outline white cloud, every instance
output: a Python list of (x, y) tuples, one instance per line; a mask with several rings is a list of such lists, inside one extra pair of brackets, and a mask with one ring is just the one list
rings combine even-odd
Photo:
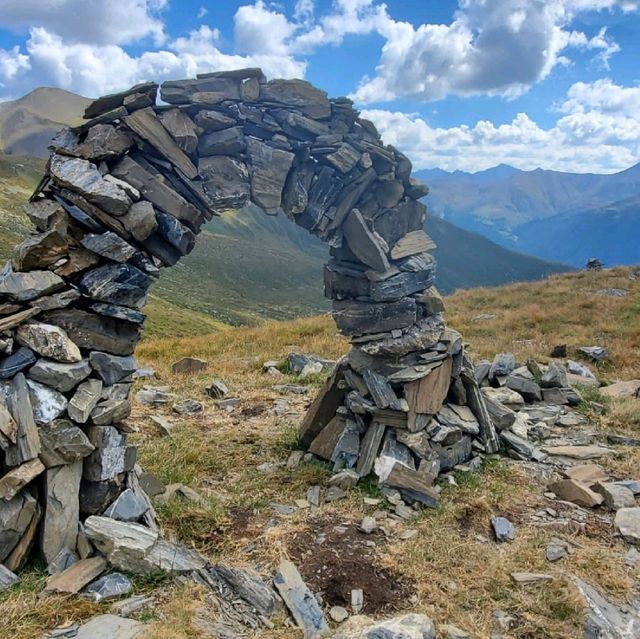
[(41, 27), (60, 36), (69, 42), (85, 42), (99, 45), (118, 44), (128, 44), (146, 37), (151, 37), (157, 45), (165, 40), (165, 29), (159, 14), (168, 4), (168, 0), (2, 0), (0, 15), (0, 26), (16, 30), (29, 30), (35, 27)]
[(410, 97), (428, 101), (441, 99), (449, 95), (498, 95), (506, 97), (517, 97), (548, 76), (556, 65), (568, 64), (569, 60), (563, 53), (569, 46), (597, 50), (599, 61), (606, 66), (610, 58), (620, 47), (606, 35), (605, 28), (589, 39), (584, 33), (566, 30), (579, 12), (620, 8), (625, 11), (638, 10), (639, 0), (459, 0), (459, 8), (450, 24), (423, 24), (418, 26), (393, 20), (388, 16), (375, 28), (386, 40), (374, 78), (364, 78), (352, 97), (360, 103), (383, 102), (399, 97)]
[(448, 170), (476, 171), (504, 163), (528, 170), (542, 168), (576, 172), (611, 172), (624, 169), (640, 160), (640, 129), (637, 118), (640, 106), (640, 88), (619, 87), (608, 80), (601, 80), (590, 84), (576, 83), (569, 89), (567, 100), (560, 106), (565, 114), (552, 128), (544, 129), (524, 113), (518, 114), (511, 122), (497, 126), (489, 121), (479, 121), (473, 126), (464, 125), (447, 128), (432, 127), (422, 118), (416, 115), (384, 110), (363, 111), (363, 116), (372, 120), (377, 126), (385, 141), (396, 146), (408, 155), (417, 169), (438, 167)]
[(120, 90), (142, 81), (193, 77), (200, 72), (260, 65), (271, 77), (299, 77), (304, 75), (305, 64), (283, 55), (257, 52), (252, 55), (234, 55), (223, 53), (219, 48), (219, 31), (207, 26), (202, 26), (187, 36), (168, 42), (165, 49), (145, 52), (138, 56), (131, 55), (120, 46), (68, 42), (60, 36), (41, 27), (33, 28), (27, 41), (25, 55), (15, 48), (9, 51), (0, 50), (0, 86), (5, 85), (1, 94), (17, 96), (37, 86), (56, 86), (91, 97)]

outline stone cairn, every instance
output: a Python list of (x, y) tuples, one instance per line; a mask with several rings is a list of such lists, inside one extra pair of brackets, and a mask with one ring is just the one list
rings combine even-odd
[[(281, 212), (331, 245), (331, 256), (324, 273), (327, 296), (332, 299), (338, 329), (352, 338), (353, 349), (338, 365), (301, 425), (301, 441), (310, 451), (361, 478), (375, 469), (382, 483), (399, 490), (405, 501), (434, 505), (438, 493), (431, 488), (437, 473), (469, 460), (474, 452), (494, 452), (499, 444), (459, 334), (444, 326), (442, 301), (434, 287), (435, 262), (429, 251), (434, 245), (423, 230), (426, 207), (418, 201), (428, 190), (411, 178), (411, 163), (401, 152), (383, 144), (372, 122), (360, 118), (348, 98), (333, 99), (303, 80), (266, 80), (259, 68), (201, 74), (196, 79), (140, 84), (125, 92), (101, 97), (86, 107), (84, 124), (59, 132), (52, 142), (45, 174), (25, 209), (38, 232), (21, 243), (0, 275), (0, 564), (16, 571), (36, 543), (48, 564), (70, 551), (84, 557), (108, 545), (97, 521), (109, 517), (121, 496), (149, 502), (139, 485), (135, 447), (127, 443), (130, 387), (136, 370), (133, 354), (145, 317), (142, 311), (150, 287), (162, 267), (171, 266), (191, 251), (203, 223), (224, 210), (240, 208), (250, 201), (271, 215)], [(156, 531), (151, 508), (140, 520)], [(163, 104), (156, 104), (158, 87)]]

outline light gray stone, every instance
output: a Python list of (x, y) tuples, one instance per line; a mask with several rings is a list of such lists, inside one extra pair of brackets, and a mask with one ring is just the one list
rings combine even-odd
[(79, 348), (69, 337), (65, 331), (57, 326), (43, 323), (33, 322), (28, 322), (20, 326), (16, 333), (16, 338), (18, 342), (44, 357), (67, 363), (79, 362), (82, 358)]
[(42, 425), (39, 429), (41, 448), (40, 458), (47, 468), (72, 463), (81, 459), (93, 452), (94, 448), (84, 432), (77, 426), (68, 420), (61, 419)]
[(88, 379), (79, 386), (69, 403), (67, 409), (70, 418), (76, 422), (82, 424), (86, 423), (92, 411), (100, 400), (103, 384), (101, 380), (93, 379)]
[(4, 565), (0, 564), (0, 592), (4, 591), (10, 588), (20, 582), (20, 578), (7, 568)]
[(36, 424), (41, 425), (47, 424), (55, 420), (63, 414), (67, 408), (68, 402), (65, 396), (61, 393), (43, 384), (31, 380), (27, 380), (31, 404), (34, 412), (34, 417)]
[(426, 615), (416, 614), (406, 614), (384, 621), (374, 621), (364, 616), (353, 617), (345, 623), (332, 639), (436, 639), (436, 631), (433, 623)]
[(41, 549), (47, 563), (52, 563), (63, 547), (75, 551), (78, 531), (80, 482), (82, 475), (82, 460), (70, 464), (48, 469), (45, 476), (45, 493), (46, 497), (42, 527), (41, 542)]
[(630, 543), (640, 544), (640, 507), (631, 507), (629, 508), (622, 508), (617, 511), (614, 522), (615, 528), (625, 540)]
[(85, 379), (91, 372), (91, 368), (88, 361), (84, 359), (74, 363), (63, 363), (48, 359), (39, 359), (29, 370), (28, 374), (29, 378), (53, 388), (61, 392), (67, 392), (73, 389)]
[(493, 517), (491, 521), (495, 536), (497, 542), (503, 542), (515, 540), (516, 532), (515, 528), (513, 525), (506, 517)]
[(135, 522), (141, 519), (149, 509), (147, 502), (141, 497), (135, 494), (134, 491), (129, 488), (120, 494), (116, 500), (110, 505), (104, 513), (104, 516), (121, 521), (130, 522)]
[(131, 591), (133, 587), (130, 579), (122, 573), (116, 572), (102, 576), (85, 588), (82, 593), (82, 597), (98, 603), (115, 599), (127, 594)]

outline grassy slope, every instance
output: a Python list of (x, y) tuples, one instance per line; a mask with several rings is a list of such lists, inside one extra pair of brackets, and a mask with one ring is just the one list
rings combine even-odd
[[(205, 403), (205, 413), (193, 419), (177, 418), (168, 407), (151, 409), (135, 404), (132, 420), (140, 429), (141, 463), (165, 482), (184, 482), (202, 494), (203, 504), (175, 501), (159, 510), (165, 530), (215, 560), (256, 567), (270, 575), (280, 558), (290, 555), (299, 535), (331, 530), (331, 520), (355, 528), (363, 516), (385, 506), (364, 506), (362, 497), (380, 495), (371, 483), (362, 484), (344, 500), (322, 506), (318, 516), (303, 509), (274, 523), (271, 502), (288, 504), (304, 496), (309, 485), (326, 482), (330, 474), (321, 464), (302, 464), (295, 468), (280, 467), (266, 474), (257, 470), (259, 464), (284, 461), (296, 444), (296, 428), (320, 380), (310, 382), (308, 396), (287, 395), (289, 410), (279, 417), (270, 410), (274, 399), (281, 397), (271, 387), (278, 381), (260, 372), (262, 360), (283, 359), (292, 348), (336, 358), (349, 348), (328, 316), (231, 329), (219, 334), (178, 339), (145, 338), (137, 352), (142, 363), (157, 368), (159, 384), (168, 384), (178, 398), (196, 397)], [(566, 538), (578, 544), (569, 558), (553, 565), (544, 560), (546, 544), (559, 533), (535, 528), (529, 524), (536, 511), (551, 505), (542, 498), (543, 489), (522, 467), (494, 460), (478, 474), (456, 476), (460, 486), (443, 488), (441, 506), (409, 523), (386, 522), (387, 535), (370, 536), (376, 545), (369, 559), (377, 570), (394, 569), (398, 580), (410, 586), (415, 596), (401, 606), (430, 615), (437, 623), (452, 623), (482, 637), (492, 634), (492, 611), (499, 608), (517, 616), (519, 626), (508, 634), (515, 639), (563, 639), (581, 636), (582, 606), (565, 574), (575, 574), (601, 585), (616, 600), (625, 601), (634, 577), (624, 565), (625, 544), (609, 535), (603, 523), (588, 529), (588, 535)], [(612, 363), (598, 370), (603, 377), (640, 378), (639, 280), (629, 268), (597, 273), (579, 273), (553, 277), (547, 282), (462, 291), (447, 299), (449, 324), (463, 331), (474, 357), (491, 356), (498, 351), (513, 350), (521, 360), (533, 353), (542, 362), (551, 345), (565, 341), (572, 350), (581, 344), (604, 343), (611, 351)], [(107, 611), (109, 604), (91, 605), (71, 599), (39, 600), (36, 595), (45, 578), (40, 568), (26, 572), (22, 587), (0, 595), (0, 635), (23, 639), (38, 639), (44, 628)], [(210, 608), (198, 588), (163, 584), (154, 613), (143, 618), (153, 621), (151, 639), (192, 639), (202, 636), (192, 624), (198, 607)], [(640, 401), (623, 408), (611, 403), (602, 419), (606, 427), (640, 435)], [(222, 378), (242, 403), (231, 415), (218, 410), (200, 389), (214, 376)], [(515, 542), (501, 545), (487, 542), (491, 515), (506, 515), (518, 526)], [(608, 465), (619, 477), (637, 474), (640, 463), (638, 449), (621, 449)], [(186, 355), (208, 359), (210, 371), (195, 376), (170, 374), (171, 361)], [(557, 579), (540, 587), (516, 588), (509, 582), (510, 571), (551, 572)], [(266, 639), (290, 639), (298, 636), (277, 617), (275, 628), (256, 635)], [(161, 437), (148, 417), (160, 413), (176, 424), (171, 437)], [(628, 288), (631, 293), (625, 298), (593, 298), (593, 291), (606, 287)], [(138, 579), (136, 593), (148, 592), (155, 583)], [(494, 320), (472, 321), (478, 313), (496, 313)], [(411, 528), (418, 534), (403, 542), (398, 534)], [(299, 382), (289, 375), (284, 381)]]

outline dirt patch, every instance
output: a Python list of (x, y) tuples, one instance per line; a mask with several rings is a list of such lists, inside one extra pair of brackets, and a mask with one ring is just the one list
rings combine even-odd
[(258, 403), (250, 406), (243, 407), (240, 412), (241, 416), (247, 418), (256, 417), (261, 415), (268, 410), (268, 406), (262, 403)]
[(408, 607), (409, 599), (414, 592), (414, 586), (409, 579), (397, 571), (384, 566), (376, 551), (387, 542), (381, 530), (368, 535), (359, 531), (356, 522), (326, 516), (321, 519), (314, 519), (309, 522), (307, 529), (291, 537), (287, 544), (288, 554), (296, 565), (312, 592), (321, 594), (325, 606), (339, 605), (350, 609), (352, 589), (362, 589), (364, 594), (364, 613), (374, 614)]

